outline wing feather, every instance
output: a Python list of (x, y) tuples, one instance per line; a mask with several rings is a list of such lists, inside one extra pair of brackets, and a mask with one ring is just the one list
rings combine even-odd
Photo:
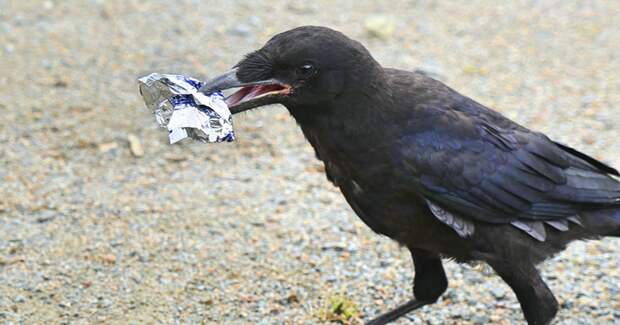
[(424, 196), (442, 208), (455, 214), (479, 221), (498, 223), (516, 223), (522, 228), (526, 228), (533, 237), (544, 238), (544, 224), (537, 221), (550, 221), (549, 225), (559, 230), (565, 229), (567, 224), (564, 220), (577, 220), (573, 217), (584, 211), (620, 205), (620, 182), (609, 175), (615, 175), (615, 170), (569, 147), (555, 143), (542, 134), (533, 132), (505, 120), (495, 123), (502, 115), (485, 115), (485, 108), (461, 110), (452, 106), (442, 115), (434, 111), (423, 124), (417, 124), (399, 142), (408, 148), (401, 151), (407, 166), (413, 166), (412, 173), (419, 190)]

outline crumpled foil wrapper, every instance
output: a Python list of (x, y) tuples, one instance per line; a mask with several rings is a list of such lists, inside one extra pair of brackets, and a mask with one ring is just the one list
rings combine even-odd
[(153, 111), (159, 125), (168, 129), (170, 144), (175, 143), (185, 138), (190, 138), (203, 142), (232, 142), (235, 138), (232, 123), (232, 116), (221, 92), (215, 92), (211, 94), (205, 94), (198, 91), (204, 83), (188, 76), (153, 73), (147, 76), (138, 79), (141, 94), (147, 107)]

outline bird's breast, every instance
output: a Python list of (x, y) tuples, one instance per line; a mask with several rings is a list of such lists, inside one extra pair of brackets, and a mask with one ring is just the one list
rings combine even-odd
[(396, 139), (389, 134), (389, 126), (374, 124), (370, 118), (364, 118), (364, 110), (360, 110), (358, 114), (323, 114), (316, 116), (310, 121), (299, 122), (303, 133), (314, 149), (318, 159), (324, 162), (330, 180), (338, 185), (342, 179), (355, 180), (360, 185), (376, 182), (380, 179), (385, 179), (387, 175), (380, 175), (395, 169), (389, 167), (394, 164), (391, 153)]
[(374, 231), (398, 240), (406, 234), (411, 235), (417, 230), (420, 221), (413, 220), (422, 215), (425, 208), (424, 202), (411, 195), (402, 191), (397, 156), (393, 155), (393, 149), (396, 144), (395, 138), (386, 133), (382, 136), (377, 134), (377, 128), (372, 129), (367, 125), (363, 128), (355, 128), (353, 125), (336, 121), (321, 121), (320, 123), (300, 124), (304, 134), (314, 149), (318, 159), (324, 162), (327, 179), (340, 189), (349, 204), (360, 218)]

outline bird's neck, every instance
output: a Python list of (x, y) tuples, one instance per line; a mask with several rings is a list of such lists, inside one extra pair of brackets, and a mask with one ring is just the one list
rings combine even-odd
[(394, 103), (389, 83), (382, 73), (372, 73), (375, 75), (371, 78), (363, 78), (349, 81), (349, 87), (336, 97), (326, 101), (309, 105), (286, 106), (290, 113), (303, 128), (325, 127), (325, 123), (334, 125), (357, 122), (361, 127), (367, 121), (375, 121), (380, 120), (393, 109)]
[(347, 157), (351, 162), (358, 158), (362, 158), (369, 149), (385, 145), (386, 139), (394, 136), (392, 126), (389, 122), (394, 103), (389, 88), (382, 84), (382, 80), (371, 84), (359, 85), (355, 92), (347, 93), (332, 101), (320, 105), (292, 107), (287, 107), (302, 129), (305, 136), (317, 152), (318, 156), (327, 157)]

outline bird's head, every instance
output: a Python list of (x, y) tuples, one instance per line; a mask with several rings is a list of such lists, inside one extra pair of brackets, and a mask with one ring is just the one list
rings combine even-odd
[(248, 54), (232, 69), (206, 83), (200, 90), (206, 93), (233, 88), (240, 88), (226, 99), (232, 114), (261, 106), (279, 103), (290, 109), (316, 106), (334, 101), (343, 94), (351, 94), (359, 90), (365, 75), (375, 70), (380, 70), (380, 66), (361, 44), (334, 30), (325, 27), (303, 26), (275, 35), (260, 49)]

